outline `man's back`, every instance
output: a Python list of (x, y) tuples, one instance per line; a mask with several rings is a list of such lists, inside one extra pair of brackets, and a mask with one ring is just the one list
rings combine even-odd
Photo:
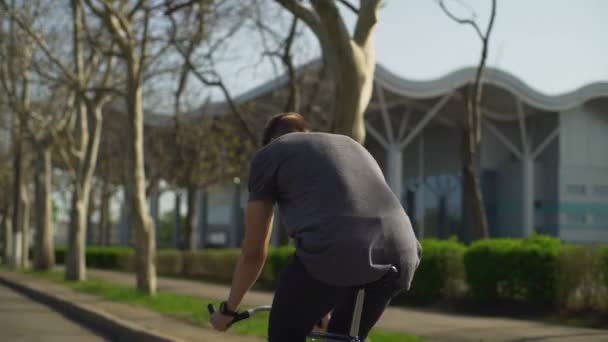
[[(371, 155), (360, 145), (346, 136), (322, 133), (290, 133), (279, 138), (257, 153), (252, 163), (250, 183), (250, 196), (251, 200), (267, 198), (275, 200), (279, 206), (280, 218), (296, 242), (297, 254), (311, 274), (320, 280), (334, 285), (347, 286), (363, 284), (379, 279), (393, 263), (403, 271), (418, 262), (417, 242), (408, 219), (399, 202), (386, 183), (379, 167)], [(403, 274), (405, 283), (412, 280)]]

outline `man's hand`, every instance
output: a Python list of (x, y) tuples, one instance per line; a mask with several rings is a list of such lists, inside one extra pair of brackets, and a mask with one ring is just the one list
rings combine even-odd
[(225, 315), (218, 311), (215, 311), (210, 318), (210, 322), (213, 328), (219, 331), (223, 332), (229, 329), (231, 324), (233, 320), (233, 317)]
[(313, 331), (320, 332), (326, 332), (328, 328), (329, 322), (331, 319), (331, 312), (328, 313), (322, 318), (320, 322), (313, 327)]

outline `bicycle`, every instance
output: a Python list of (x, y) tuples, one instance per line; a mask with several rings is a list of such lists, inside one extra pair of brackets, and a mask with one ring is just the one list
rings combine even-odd
[[(358, 336), (359, 327), (365, 294), (364, 288), (357, 291), (357, 297), (353, 314), (349, 335), (342, 335), (320, 332), (311, 332), (308, 336), (308, 341), (321, 342), (362, 342)], [(249, 318), (260, 312), (271, 311), (271, 306), (269, 305), (255, 307), (240, 313), (235, 317), (232, 323), (235, 323)], [(208, 308), (209, 313), (212, 314), (216, 311), (214, 305), (209, 303)]]
[[(320, 332), (311, 332), (307, 337), (309, 341), (313, 342), (369, 342), (369, 339), (362, 341), (361, 340), (358, 335), (365, 297), (365, 289), (360, 287), (357, 292), (350, 329), (348, 335), (344, 335)], [(255, 307), (240, 313), (234, 318), (232, 324), (249, 318), (260, 312), (271, 311), (271, 306), (269, 305)], [(213, 304), (208, 304), (207, 308), (210, 314), (213, 314), (216, 310)], [(388, 275), (397, 275), (398, 273), (397, 269), (392, 265)]]

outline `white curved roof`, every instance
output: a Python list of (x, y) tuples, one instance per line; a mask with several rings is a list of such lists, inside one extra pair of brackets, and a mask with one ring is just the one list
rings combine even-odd
[[(570, 109), (579, 106), (592, 99), (603, 97), (608, 98), (608, 82), (598, 82), (589, 84), (569, 92), (556, 95), (548, 95), (534, 89), (514, 75), (503, 70), (489, 67), (485, 69), (483, 79), (485, 84), (491, 84), (515, 95), (528, 104), (539, 109), (550, 111), (558, 111)], [(376, 64), (375, 82), (395, 94), (414, 99), (426, 99), (438, 97), (452, 90), (463, 86), (473, 80), (476, 72), (475, 67), (470, 67), (459, 69), (434, 80), (414, 80), (404, 78), (392, 72), (382, 65)], [(234, 98), (236, 104), (246, 103), (286, 85), (290, 78), (285, 74), (268, 81)], [(197, 110), (184, 115), (195, 120), (200, 115), (221, 115), (227, 113), (230, 109), (227, 103), (222, 101), (218, 101), (205, 104)], [(173, 116), (148, 113), (145, 123), (157, 126), (173, 125), (174, 120)], [(317, 59), (298, 67), (297, 74), (320, 67), (321, 61)]]
[[(545, 110), (556, 111), (568, 109), (578, 106), (592, 99), (602, 97), (608, 97), (608, 82), (592, 83), (572, 91), (557, 95), (548, 95), (535, 90), (511, 73), (495, 68), (485, 68), (483, 76), (483, 82), (504, 89), (517, 96), (525, 102), (534, 107)], [(453, 89), (458, 88), (472, 81), (475, 76), (476, 69), (472, 67), (459, 69), (434, 80), (425, 81), (405, 79), (393, 73), (378, 63), (376, 68), (375, 81), (382, 86), (394, 93), (407, 97), (424, 99), (437, 97), (444, 94)]]

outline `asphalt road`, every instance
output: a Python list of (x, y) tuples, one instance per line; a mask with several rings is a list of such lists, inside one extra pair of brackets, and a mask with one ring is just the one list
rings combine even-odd
[(97, 335), (89, 330), (66, 318), (59, 313), (42, 304), (35, 301), (0, 284), (0, 341), (23, 342), (94, 342), (111, 341), (106, 338)]

